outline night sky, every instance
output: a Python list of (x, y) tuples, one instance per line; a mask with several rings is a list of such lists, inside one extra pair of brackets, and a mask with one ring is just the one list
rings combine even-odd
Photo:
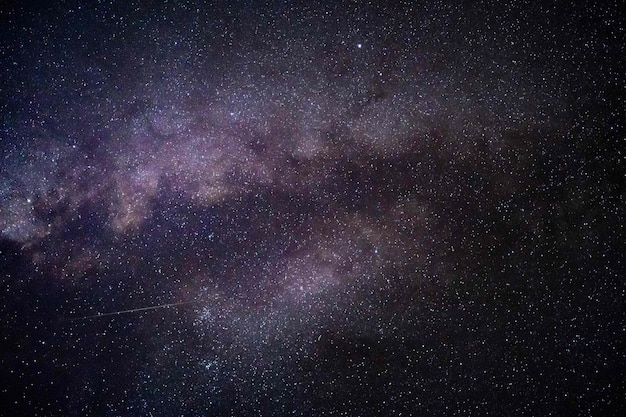
[(536, 416), (615, 415), (626, 408), (626, 346), (624, 240), (625, 25), (622, 1), (384, 1), (118, 1), (4, 1), (0, 13), (0, 410), (2, 416)]

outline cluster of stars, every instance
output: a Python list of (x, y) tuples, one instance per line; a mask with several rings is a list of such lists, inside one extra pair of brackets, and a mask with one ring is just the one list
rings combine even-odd
[(379, 4), (352, 2), (180, 2), (144, 5), (100, 1), (89, 7), (14, 5), (0, 11), (0, 185), (0, 402), (10, 415), (504, 415), (607, 415), (623, 402), (623, 292), (623, 158), (616, 145), (623, 130), (623, 22), (616, 3), (553, 5), (483, 1), (471, 6), (451, 2)]

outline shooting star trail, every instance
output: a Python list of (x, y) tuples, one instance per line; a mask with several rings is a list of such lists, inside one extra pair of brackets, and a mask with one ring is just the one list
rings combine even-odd
[(160, 309), (185, 305), (197, 303), (203, 300), (193, 300), (195, 301), (190, 301), (175, 303), (165, 304), (153, 306), (118, 311), (105, 313), (99, 313), (91, 315), (73, 318), (69, 319), (71, 321), (76, 321), (87, 320), (102, 317), (113, 316), (138, 312)]

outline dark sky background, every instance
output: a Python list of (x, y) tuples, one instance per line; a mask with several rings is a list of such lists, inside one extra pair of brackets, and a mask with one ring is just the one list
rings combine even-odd
[(15, 416), (290, 416), (615, 415), (625, 409), (624, 152), (624, 17), (622, 1), (493, 1), (470, 2), (166, 1), (3, 2), (0, 15), (0, 415)]

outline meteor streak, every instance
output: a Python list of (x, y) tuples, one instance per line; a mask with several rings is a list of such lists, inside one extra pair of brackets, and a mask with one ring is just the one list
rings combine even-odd
[(69, 319), (72, 321), (76, 321), (92, 319), (102, 317), (118, 315), (127, 314), (144, 311), (154, 310), (156, 309), (173, 307), (190, 304), (197, 303), (202, 300), (196, 300), (194, 301), (190, 301), (175, 303), (165, 304), (153, 306), (137, 308), (133, 309), (116, 311), (115, 312), (99, 313), (92, 315), (85, 316)]

